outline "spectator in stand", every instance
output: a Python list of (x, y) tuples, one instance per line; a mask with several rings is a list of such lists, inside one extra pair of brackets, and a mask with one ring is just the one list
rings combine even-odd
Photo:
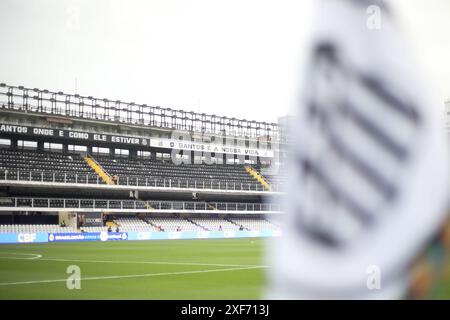
[(108, 226), (108, 227), (107, 231), (110, 232), (112, 232), (111, 226)]
[(119, 232), (119, 226), (116, 226), (116, 228), (115, 232)]

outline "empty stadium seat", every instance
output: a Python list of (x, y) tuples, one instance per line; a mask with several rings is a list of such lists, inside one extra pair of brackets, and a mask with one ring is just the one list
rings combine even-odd
[(212, 231), (220, 231), (235, 230), (233, 231), (239, 230), (239, 226), (235, 224), (228, 220), (221, 218), (204, 217), (198, 218), (192, 218), (192, 221), (204, 227), (205, 230)]
[(8, 224), (6, 225), (0, 225), (0, 233), (36, 233), (40, 232), (49, 233), (67, 233), (78, 232), (76, 228), (66, 227), (62, 227), (58, 225), (46, 224)]
[(238, 225), (242, 225), (245, 229), (252, 231), (270, 230), (272, 231), (276, 230), (280, 230), (280, 227), (262, 218), (244, 218), (234, 217), (229, 220)]
[[(118, 178), (117, 183), (121, 185), (129, 185), (209, 189), (264, 190), (263, 186), (248, 173), (243, 165), (193, 164), (183, 164), (177, 165), (170, 161), (118, 158), (103, 156), (96, 156), (95, 159), (108, 174)], [(53, 152), (31, 151), (0, 149), (0, 174), (10, 180), (25, 180), (51, 182), (82, 183), (104, 183), (79, 154), (66, 154)], [(278, 175), (264, 176), (270, 184), (277, 185), (283, 183), (285, 176)], [(261, 168), (256, 167), (259, 173)]]
[[(97, 183), (98, 177), (86, 163), (78, 154), (65, 154), (53, 152), (27, 151), (20, 150), (15, 151), (6, 149), (0, 149), (0, 174), (6, 175), (6, 178), (10, 180), (26, 180), (52, 182), (84, 182), (87, 178), (89, 183)], [(99, 182), (102, 183), (101, 178)]]
[(149, 224), (153, 226), (153, 231), (164, 231), (168, 232), (179, 231), (204, 231), (205, 229), (201, 226), (197, 225), (191, 221), (187, 219), (178, 217), (170, 216), (165, 216), (163, 217), (148, 217), (145, 219)]
[(249, 190), (255, 190), (259, 184), (245, 171), (244, 166), (236, 165), (231, 165), (183, 164), (177, 165), (169, 161), (128, 159), (120, 158), (114, 158), (102, 156), (95, 158), (109, 174), (117, 176), (119, 184), (136, 185), (161, 186), (169, 187), (169, 180), (171, 187), (185, 187), (233, 189), (233, 188)]

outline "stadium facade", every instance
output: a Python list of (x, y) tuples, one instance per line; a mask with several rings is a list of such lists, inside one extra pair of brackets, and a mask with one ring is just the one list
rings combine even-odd
[(246, 120), (120, 101), (0, 84), (0, 243), (29, 242), (134, 240), (186, 238), (254, 237), (280, 235), (280, 226), (270, 218), (283, 212), (280, 205), (264, 199), (280, 195), (284, 179), (282, 174), (265, 169), (277, 167), (285, 160), (288, 140), (278, 124)]

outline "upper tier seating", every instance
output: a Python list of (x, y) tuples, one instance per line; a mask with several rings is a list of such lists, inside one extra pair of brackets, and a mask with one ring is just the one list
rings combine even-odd
[(273, 171), (273, 172), (269, 169), (266, 170), (268, 171), (264, 171), (264, 169), (258, 166), (255, 166), (255, 168), (261, 175), (269, 185), (277, 186), (279, 188), (283, 186), (286, 182), (287, 180), (287, 176), (286, 171), (284, 167), (280, 167), (279, 166), (278, 171)]
[(138, 159), (134, 160), (130, 159), (103, 157), (96, 157), (96, 159), (109, 174), (118, 176), (119, 180), (119, 185), (127, 176), (129, 179), (128, 184), (133, 183), (133, 179), (139, 178), (144, 180), (160, 179), (189, 180), (206, 181), (209, 183), (210, 181), (221, 182), (224, 188), (227, 182), (232, 189), (233, 183), (239, 184), (249, 184), (253, 186), (259, 183), (251, 177), (245, 170), (243, 166), (235, 165), (227, 165), (187, 164), (176, 165), (170, 161), (144, 160)]
[[(116, 158), (104, 156), (94, 156), (95, 159), (107, 173), (118, 178), (118, 184), (175, 187), (180, 187), (249, 190), (264, 190), (263, 186), (248, 173), (243, 165), (193, 164), (184, 164), (176, 165), (170, 160), (163, 161), (159, 160)], [(79, 154), (67, 154), (52, 152), (0, 149), (0, 174), (4, 175), (7, 170), (6, 177), (10, 180), (16, 180), (18, 172), (20, 180), (67, 182), (79, 182), (83, 183), (88, 179), (89, 183), (104, 183), (102, 179), (98, 176)], [(264, 176), (269, 183), (279, 184), (286, 180), (281, 176)]]
[(80, 155), (76, 154), (65, 154), (53, 152), (23, 151), (14, 151), (6, 149), (0, 149), (0, 174), (4, 174), (5, 169), (8, 171), (7, 175), (8, 179), (17, 179), (17, 171), (20, 171), (21, 179), (26, 179), (31, 175), (33, 180), (36, 180), (53, 181), (53, 173), (55, 173), (55, 181), (63, 182), (65, 178), (67, 182), (75, 181), (76, 174), (80, 180), (88, 178), (91, 181), (97, 181), (97, 175), (91, 169)]

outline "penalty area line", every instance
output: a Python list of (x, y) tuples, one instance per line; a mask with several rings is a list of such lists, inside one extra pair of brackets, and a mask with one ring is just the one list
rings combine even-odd
[[(227, 268), (217, 269), (200, 270), (190, 271), (171, 272), (157, 273), (136, 274), (130, 275), (119, 275), (109, 276), (87, 277), (81, 277), (80, 281), (105, 280), (117, 279), (138, 278), (152, 277), (165, 276), (173, 276), (182, 275), (197, 274), (218, 272), (222, 272), (237, 271), (264, 268), (263, 266), (252, 266), (250, 267)], [(26, 281), (16, 282), (0, 283), (0, 286), (12, 286), (17, 285), (38, 284), (45, 283), (66, 282), (67, 278), (63, 279), (40, 280), (32, 281)]]

